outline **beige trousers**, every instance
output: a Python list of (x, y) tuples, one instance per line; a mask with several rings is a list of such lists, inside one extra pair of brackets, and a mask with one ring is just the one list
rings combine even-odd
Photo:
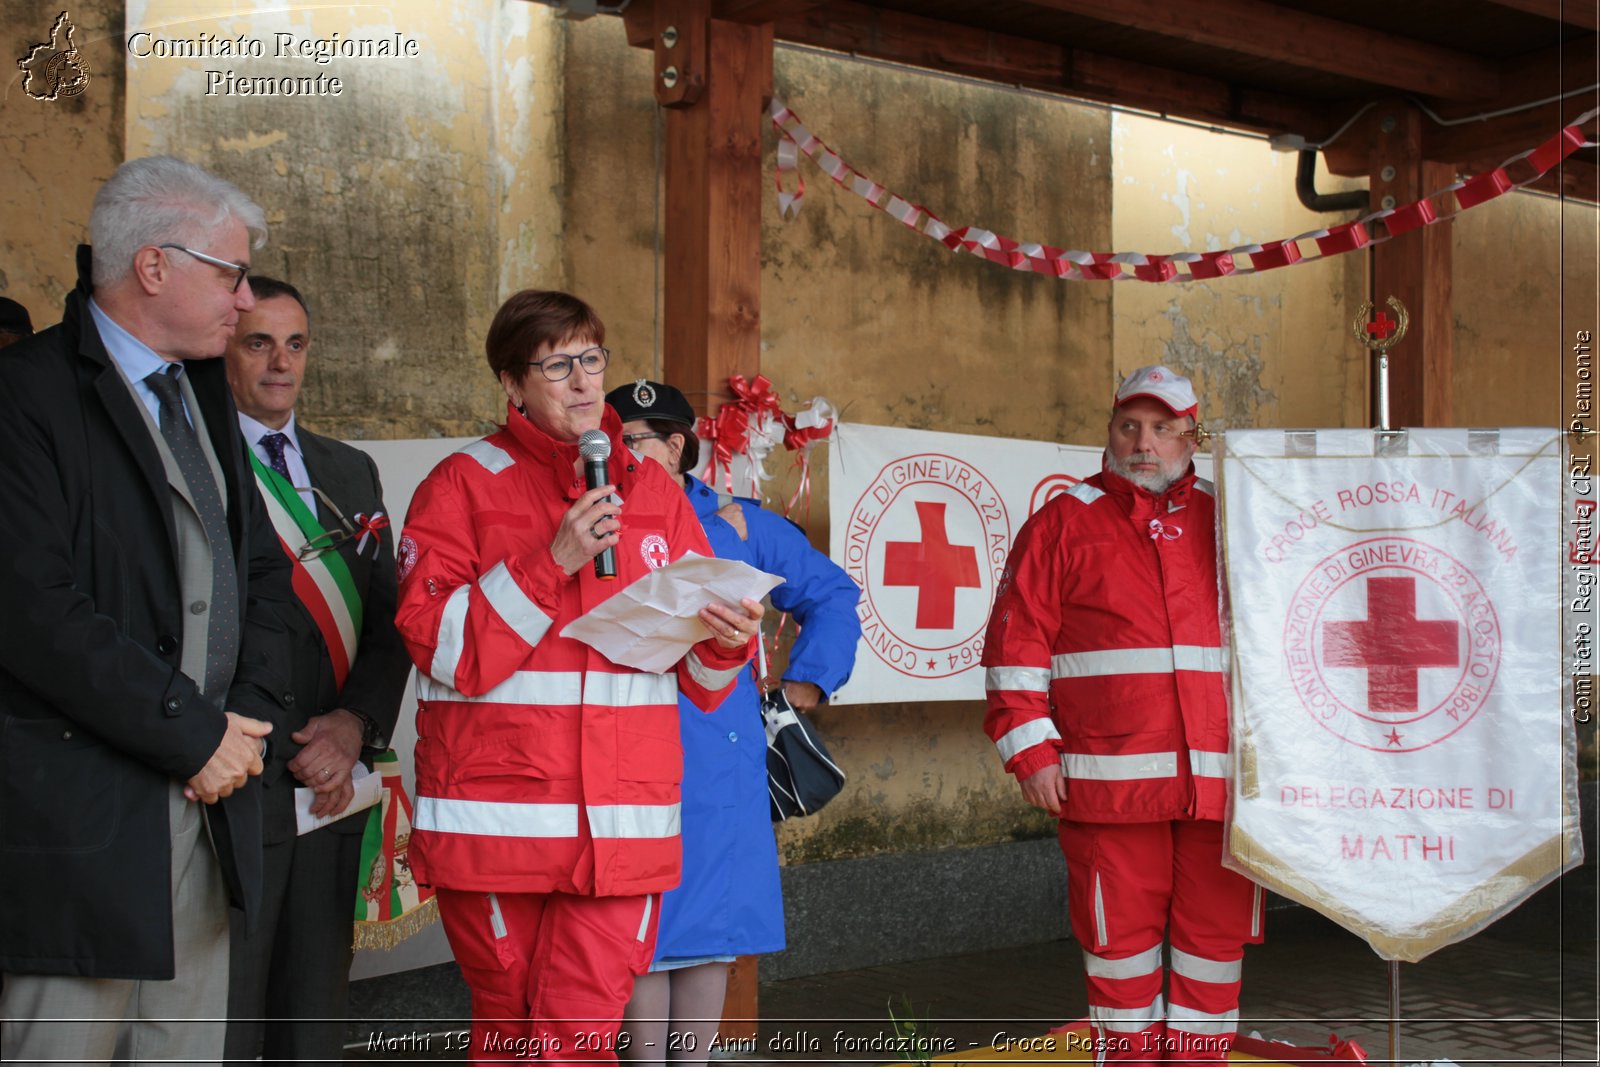
[(181, 783), (173, 783), (170, 801), (171, 846), (176, 979), (165, 981), (6, 974), (0, 1002), (0, 1056), (6, 1063), (29, 1064), (59, 1061), (107, 1064), (118, 1058), (141, 1063), (186, 1061), (221, 1063), (227, 1002), (229, 927), (227, 892), (199, 803), (184, 799)]

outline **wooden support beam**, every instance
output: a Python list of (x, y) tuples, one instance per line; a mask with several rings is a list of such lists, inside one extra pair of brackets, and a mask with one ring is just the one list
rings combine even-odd
[(819, 0), (714, 0), (714, 16), (723, 20), (753, 23), (773, 22), (781, 15), (821, 5)]
[(1474, 55), (1422, 41), (1408, 39), (1261, 0), (1116, 0), (1031, 0), (1032, 5), (1288, 64), (1445, 99), (1479, 99), (1496, 94), (1498, 83), (1496, 67)]
[(758, 1037), (759, 995), (759, 956), (749, 955), (737, 957), (730, 967), (723, 1007), (723, 1017), (719, 1030), (719, 1038), (725, 1043), (747, 1039), (752, 1042)]
[[(629, 41), (653, 46), (656, 53), (656, 91), (666, 115), (663, 364), (665, 380), (683, 391), (700, 414), (713, 415), (721, 402), (734, 399), (726, 384), (733, 373), (752, 378), (760, 372), (760, 258), (763, 135), (772, 87), (772, 27), (710, 18), (710, 0), (656, 0), (637, 16)], [(723, 1040), (756, 1039), (759, 1009), (755, 959), (748, 958), (732, 969), (724, 1010)], [(676, 68), (679, 83), (668, 87), (661, 77), (668, 67)], [(682, 92), (685, 77), (694, 84), (693, 92)], [(647, 20), (652, 32), (646, 39), (641, 25)]]
[[(1485, 121), (1444, 128), (1423, 118), (1422, 157), (1452, 167), (1458, 177), (1487, 173), (1512, 156), (1546, 142), (1591, 105), (1589, 99), (1575, 98)], [(1373, 108), (1323, 153), (1330, 172), (1342, 176), (1364, 176), (1371, 172), (1371, 146), (1380, 138), (1380, 123), (1394, 113), (1389, 108)], [(1580, 159), (1568, 159), (1563, 175), (1552, 171), (1529, 187), (1594, 202), (1591, 177), (1596, 171), (1592, 164)], [(1586, 129), (1591, 139), (1596, 135), (1597, 124), (1592, 121)], [(1449, 183), (1448, 179), (1433, 187), (1429, 193)]]
[(1489, 0), (1494, 4), (1590, 30), (1600, 29), (1600, 9), (1590, 0)]
[[(1595, 71), (1600, 64), (1600, 36), (1585, 35), (1516, 61), (1506, 67), (1499, 96), (1476, 107), (1443, 107), (1439, 113), (1446, 120), (1472, 120), (1476, 115), (1517, 108), (1511, 113), (1480, 121), (1461, 121), (1451, 125), (1428, 125), (1423, 145), (1428, 157), (1445, 163), (1499, 156), (1497, 164), (1509, 155), (1538, 144), (1596, 104), (1594, 92), (1581, 92), (1595, 82)], [(1566, 93), (1576, 94), (1556, 100)]]
[[(1390, 350), (1390, 408), (1392, 427), (1451, 426), (1453, 415), (1452, 223), (1442, 222), (1408, 231), (1372, 249), (1372, 301), (1381, 308), (1392, 295), (1399, 298), (1409, 311), (1410, 327), (1404, 339)], [(1410, 203), (1454, 180), (1454, 167), (1422, 160), (1424, 116), (1412, 105), (1395, 100), (1375, 110), (1380, 113), (1371, 143), (1370, 176), (1374, 208)], [(1374, 426), (1378, 423), (1376, 408), (1376, 368), (1374, 364)]]
[(653, 47), (655, 28), (654, 14), (655, 4), (654, 0), (634, 0), (622, 10), (621, 16), (623, 21), (626, 40), (630, 46), (645, 48)]
[[(1563, 164), (1522, 188), (1591, 203), (1600, 202), (1600, 169), (1593, 164), (1582, 160), (1569, 158)], [(1501, 161), (1495, 160), (1468, 161), (1460, 169), (1461, 174), (1481, 174), (1493, 169)]]
[[(1586, 105), (1581, 101), (1576, 104), (1569, 102), (1563, 107), (1553, 105), (1469, 126), (1441, 127), (1430, 126), (1424, 133), (1423, 152), (1427, 158), (1442, 162), (1459, 163), (1463, 172), (1476, 173), (1465, 166), (1465, 160), (1496, 167), (1511, 156), (1540, 145), (1558, 134), (1566, 124), (1577, 117)], [(1592, 119), (1587, 128), (1591, 135), (1596, 129)]]
[[(666, 109), (664, 316), (663, 344), (664, 374), (703, 413), (713, 413), (718, 401), (731, 398), (725, 382), (734, 372), (753, 377), (759, 370), (762, 143), (772, 76), (770, 28), (713, 20), (703, 23), (707, 59), (704, 91), (695, 103)], [(703, 11), (706, 0), (657, 0), (654, 15), (657, 26), (677, 26), (681, 40), (697, 10)]]
[(1600, 169), (1593, 164), (1579, 160), (1568, 159), (1558, 168), (1547, 173), (1539, 179), (1530, 183), (1526, 188), (1558, 196), (1594, 203), (1600, 203)]
[(782, 40), (1015, 86), (1148, 110), (1198, 121), (1263, 132), (1296, 132), (1315, 140), (1335, 128), (1324, 106), (1286, 95), (1248, 90), (1218, 79), (1165, 69), (1034, 39), (979, 30), (928, 17), (877, 8), (851, 0), (830, 0), (784, 12), (774, 23), (774, 35)]
[(652, 41), (655, 56), (654, 87), (657, 101), (664, 109), (692, 107), (701, 97), (707, 84), (709, 62), (707, 37), (711, 0), (666, 0), (654, 8), (655, 23)]

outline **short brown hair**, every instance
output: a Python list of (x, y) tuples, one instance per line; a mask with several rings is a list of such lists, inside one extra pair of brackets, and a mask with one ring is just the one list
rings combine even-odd
[(683, 438), (683, 446), (679, 458), (680, 474), (687, 475), (692, 473), (699, 464), (699, 441), (694, 428), (673, 420), (652, 418), (642, 420), (652, 432), (662, 434), (664, 441), (675, 435)]
[(597, 345), (604, 345), (605, 327), (595, 311), (583, 300), (565, 292), (529, 289), (513, 294), (498, 310), (487, 333), (485, 347), (488, 363), (496, 376), (508, 371), (517, 381), (525, 374), (527, 362), (540, 347), (549, 344), (553, 345), (580, 335), (590, 338)]

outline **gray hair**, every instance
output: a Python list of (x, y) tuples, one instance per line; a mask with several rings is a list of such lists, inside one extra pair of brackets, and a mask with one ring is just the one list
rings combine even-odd
[(206, 240), (231, 219), (242, 223), (253, 238), (252, 247), (261, 248), (266, 242), (267, 231), (263, 210), (235, 185), (174, 156), (152, 156), (124, 162), (95, 195), (90, 223), (93, 258), (92, 281), (95, 288), (116, 283), (130, 273), (134, 253), (144, 246), (168, 243), (202, 248)]

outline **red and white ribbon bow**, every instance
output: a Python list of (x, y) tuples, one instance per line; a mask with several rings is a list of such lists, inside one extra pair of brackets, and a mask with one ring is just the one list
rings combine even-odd
[(365, 549), (369, 540), (377, 537), (378, 531), (390, 525), (389, 519), (380, 510), (369, 517), (357, 512), (355, 516), (355, 522), (360, 534), (356, 547), (356, 552), (359, 556)]
[(1183, 528), (1175, 524), (1165, 524), (1158, 518), (1151, 518), (1148, 524), (1149, 536), (1154, 541), (1163, 539), (1169, 541), (1175, 540), (1182, 536)]

